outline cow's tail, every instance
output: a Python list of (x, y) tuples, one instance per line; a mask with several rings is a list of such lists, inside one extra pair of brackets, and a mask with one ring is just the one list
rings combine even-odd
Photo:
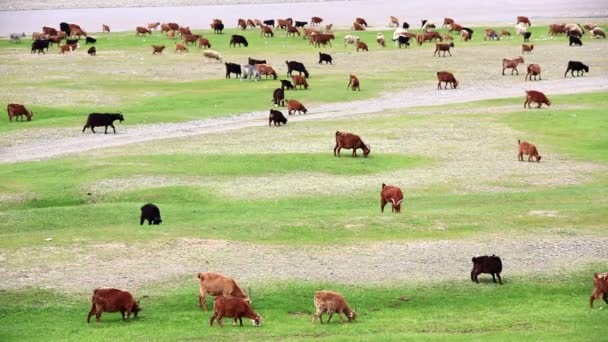
[(340, 131), (336, 131), (335, 136), (337, 137), (341, 135), (341, 132)]
[(384, 189), (386, 185), (385, 183), (382, 183), (382, 189)]
[(521, 143), (519, 138), (518, 141), (518, 145), (522, 144)]

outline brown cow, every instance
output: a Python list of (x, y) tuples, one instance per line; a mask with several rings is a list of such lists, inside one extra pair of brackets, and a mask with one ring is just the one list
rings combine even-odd
[(61, 54), (65, 54), (65, 52), (73, 52), (78, 46), (79, 48), (79, 44), (63, 44), (65, 45), (60, 45), (60, 49), (59, 53)]
[(524, 16), (517, 16), (517, 20), (516, 25), (520, 23), (523, 23), (528, 26), (531, 26), (531, 23), (528, 17)]
[(304, 89), (308, 89), (309, 86), (307, 82), (305, 77), (300, 75), (293, 75), (292, 78), (293, 83), (294, 87), (294, 91), (298, 89), (298, 86), (300, 86), (300, 90), (303, 85)]
[(256, 26), (255, 22), (251, 19), (247, 19), (246, 23), (247, 25), (247, 27), (251, 27), (252, 29), (256, 27)]
[(71, 36), (75, 36), (79, 38), (80, 40), (81, 36), (87, 36), (87, 33), (84, 31), (78, 28), (77, 29), (71, 30)]
[(594, 273), (594, 277), (593, 281), (594, 285), (594, 290), (590, 298), (590, 302), (589, 304), (592, 309), (595, 300), (600, 298), (604, 300), (604, 302), (608, 304), (608, 273)]
[(502, 65), (503, 69), (502, 70), (502, 75), (505, 75), (504, 71), (507, 69), (512, 69), (511, 74), (512, 76), (514, 71), (518, 73), (516, 74), (519, 75), (517, 67), (519, 63), (524, 63), (524, 59), (520, 55), (520, 57), (513, 59), (508, 59), (504, 58), (502, 61)]
[(12, 123), (12, 118), (15, 117), (17, 121), (20, 117), (22, 122), (23, 120), (23, 116), (27, 117), (27, 121), (31, 121), (31, 119), (34, 113), (26, 109), (26, 107), (20, 104), (14, 104), (12, 103), (7, 105), (7, 111), (10, 123), (11, 121)]
[(347, 91), (349, 88), (353, 90), (353, 91), (358, 90), (360, 91), (360, 82), (358, 78), (355, 75), (351, 74), (349, 79), (349, 83), (347, 85)]
[(358, 50), (367, 51), (368, 51), (368, 47), (366, 43), (359, 41), (356, 44), (357, 49), (355, 50), (358, 52), (360, 51)]
[(266, 25), (262, 27), (260, 32), (260, 36), (269, 37), (267, 36), (273, 37), (274, 35), (274, 34), (271, 27)]
[(242, 30), (246, 30), (247, 28), (247, 21), (246, 23), (245, 19), (238, 19), (237, 27), (241, 28)]
[(260, 27), (264, 26), (263, 25), (262, 21), (258, 19), (254, 19), (255, 26), (258, 27), (258, 26)]
[(313, 16), (311, 19), (311, 25), (309, 26), (320, 26), (320, 25), (323, 20), (323, 19), (319, 17)]
[(114, 288), (98, 288), (94, 290), (92, 298), (92, 306), (87, 316), (87, 323), (90, 323), (90, 318), (95, 314), (97, 323), (99, 323), (103, 312), (120, 312), (122, 316), (123, 320), (129, 319), (132, 312), (135, 319), (141, 310), (138, 302), (135, 301), (133, 297), (129, 292)]
[(342, 148), (349, 149), (353, 149), (352, 157), (357, 157), (356, 152), (357, 149), (363, 149), (364, 158), (368, 156), (370, 152), (370, 147), (363, 142), (359, 136), (346, 132), (336, 131), (335, 136), (336, 144), (334, 148), (334, 157), (340, 157), (340, 152)]
[(53, 36), (57, 35), (58, 31), (54, 28), (44, 26), (42, 29), (43, 34)]
[(291, 25), (289, 20), (285, 19), (277, 19), (277, 28), (280, 29), (287, 29), (287, 27)]
[(449, 32), (459, 32), (463, 30), (463, 27), (460, 25), (456, 23), (453, 23), (449, 25), (448, 33)]
[[(443, 57), (445, 57), (446, 52), (451, 56), (452, 56), (450, 50), (451, 47), (454, 47), (454, 43), (452, 42), (448, 43), (436, 43), (436, 49), (434, 53), (434, 56), (438, 54), (440, 57), (441, 55), (442, 50), (443, 52)], [(438, 53), (439, 51), (439, 55)]]
[[(168, 24), (162, 24), (161, 27), (161, 33), (164, 32), (168, 32), (172, 30)], [(150, 25), (149, 23), (148, 25)]]
[(211, 46), (211, 45), (208, 39), (204, 38), (200, 38), (198, 44), (199, 48), (210, 48)]
[(381, 212), (383, 213), (385, 205), (390, 202), (392, 205), (392, 212), (400, 213), (401, 205), (403, 198), (403, 194), (400, 188), (395, 186), (387, 185), (383, 183), (381, 191)]
[(554, 35), (566, 34), (567, 32), (566, 28), (566, 24), (552, 24), (550, 25), (549, 26), (549, 34), (553, 36)]
[(527, 104), (529, 109), (530, 108), (531, 108), (530, 104), (533, 102), (538, 103), (538, 107), (536, 108), (541, 108), (542, 104), (546, 104), (548, 106), (552, 105), (550, 101), (542, 92), (533, 90), (526, 90), (526, 100), (524, 104), (525, 109)]
[(342, 313), (346, 316), (349, 322), (355, 320), (356, 316), (356, 312), (350, 309), (350, 308), (344, 297), (338, 292), (324, 290), (316, 292), (313, 301), (316, 310), (312, 320), (313, 325), (319, 318), (322, 325), (323, 323), (322, 315), (325, 313), (330, 314), (327, 322), (329, 324), (334, 313), (338, 314), (341, 323), (343, 323)]
[(530, 54), (534, 48), (534, 45), (530, 44), (522, 44), (522, 54), (526, 52), (528, 52), (528, 54)]
[(288, 100), (287, 102), (288, 114), (292, 116), (292, 111), (295, 115), (296, 110), (300, 115), (302, 112), (307, 115), (307, 110), (299, 101), (295, 100)]
[(446, 18), (448, 17), (444, 18), (443, 24), (442, 27), (448, 27), (446, 26), (451, 25), (455, 23), (454, 19), (450, 18)]
[(314, 34), (319, 34), (321, 33), (320, 29), (316, 28), (303, 28), (303, 38), (305, 39), (308, 37), (312, 41), (311, 36)]
[(534, 76), (534, 79), (535, 81), (538, 75), (540, 81), (541, 79), (542, 81), (541, 73), (541, 69), (540, 65), (536, 64), (529, 64), (527, 68), (527, 72), (525, 80), (528, 80), (529, 77), (530, 81), (532, 80), (532, 76)]
[(269, 77), (267, 76), (272, 76), (274, 80), (276, 80), (278, 76), (274, 69), (270, 66), (266, 64), (256, 64), (255, 66), (260, 75), (265, 75), (267, 79)]
[(202, 37), (201, 35), (185, 34), (181, 36), (183, 37), (184, 42), (187, 46), (188, 45), (191, 43), (195, 45), (200, 38)]
[(110, 33), (110, 27), (108, 25), (102, 24), (102, 33)]
[(147, 34), (151, 35), (152, 34), (150, 30), (144, 27), (138, 26), (136, 29), (136, 36), (145, 36)]
[(502, 37), (509, 36), (510, 38), (511, 34), (508, 30), (504, 29), (502, 29), (500, 33), (500, 36)]
[(175, 53), (180, 52), (180, 53), (187, 52), (188, 52), (188, 48), (184, 45), (183, 44), (175, 43)]
[(227, 298), (223, 296), (217, 296), (214, 301), (213, 306), (213, 314), (210, 320), (210, 326), (213, 326), (213, 322), (217, 319), (217, 322), (220, 327), (223, 327), (222, 318), (227, 317), (235, 319), (233, 325), (236, 325), (237, 319), (242, 327), (242, 317), (246, 317), (251, 319), (255, 326), (259, 326), (261, 322), (261, 316), (255, 313), (248, 302), (240, 298)]
[(418, 44), (418, 45), (422, 45), (424, 42), (438, 39), (439, 41), (443, 41), (443, 39), (439, 33), (435, 31), (430, 31), (432, 32), (428, 32), (417, 35), (416, 39)]
[(500, 36), (498, 35), (494, 29), (488, 28), (484, 30), (484, 40), (490, 39), (491, 40), (500, 40)]
[[(152, 23), (148, 23), (147, 25), (147, 28), (150, 30), (157, 30), (160, 24), (160, 22), (156, 22)], [(168, 26), (167, 27), (168, 29)]]
[(356, 31), (364, 31), (365, 29), (366, 28), (362, 25), (356, 22), (354, 22), (352, 26), (352, 29)]
[(469, 31), (463, 30), (461, 32), (460, 30), (461, 40), (461, 41), (465, 41), (465, 42), (470, 40), (471, 38)]
[(389, 27), (393, 26), (394, 25), (395, 27), (399, 27), (399, 22), (398, 18), (394, 16), (390, 16), (389, 21), (390, 19), (389, 23)]
[(223, 275), (218, 273), (208, 272), (198, 273), (199, 285), (199, 292), (198, 303), (201, 308), (207, 311), (206, 298), (208, 293), (214, 296), (219, 296), (221, 295), (228, 298), (240, 298), (250, 302), (250, 299), (247, 295), (232, 278)]
[(184, 36), (185, 35), (190, 34), (191, 36), (192, 32), (191, 32), (189, 27), (180, 27), (179, 29), (180, 35)]
[(445, 71), (439, 71), (441, 72), (437, 72), (438, 83), (437, 88), (442, 90), (441, 86), (442, 81), (443, 82), (447, 83), (445, 85), (445, 89), (447, 89), (447, 86), (449, 82), (454, 90), (457, 87), (458, 83), (453, 74), (449, 72)]
[(368, 25), (365, 19), (360, 17), (358, 17), (355, 19), (355, 23), (356, 23), (363, 26), (367, 27)]
[(161, 45), (152, 45), (153, 51), (153, 55), (158, 54), (162, 54), (163, 50), (165, 49), (165, 45), (159, 46)]
[(542, 157), (539, 153), (535, 145), (525, 141), (523, 142), (522, 143), (519, 139), (518, 142), (518, 160), (520, 161), (524, 161), (523, 156), (524, 154), (528, 155), (528, 162), (531, 162), (533, 157), (536, 159), (536, 163), (540, 161)]
[(299, 31), (296, 27), (290, 25), (290, 26), (287, 27), (287, 36), (293, 35), (295, 38), (296, 34), (298, 36), (300, 36), (300, 32)]

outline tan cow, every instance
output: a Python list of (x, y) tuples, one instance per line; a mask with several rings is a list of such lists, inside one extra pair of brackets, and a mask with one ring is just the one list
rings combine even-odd
[(246, 292), (241, 289), (235, 281), (231, 278), (218, 273), (208, 272), (198, 273), (199, 285), (199, 295), (198, 302), (200, 307), (206, 311), (207, 311), (206, 298), (208, 293), (214, 296), (218, 296), (222, 295), (227, 298), (240, 298), (250, 303), (251, 301)]
[(312, 323), (314, 324), (318, 318), (323, 325), (322, 314), (326, 313), (330, 315), (327, 322), (329, 324), (334, 313), (338, 314), (341, 324), (343, 321), (342, 313), (347, 317), (348, 321), (353, 321), (356, 317), (355, 311), (351, 310), (344, 297), (338, 292), (324, 290), (316, 292), (313, 300), (316, 311), (313, 317)]

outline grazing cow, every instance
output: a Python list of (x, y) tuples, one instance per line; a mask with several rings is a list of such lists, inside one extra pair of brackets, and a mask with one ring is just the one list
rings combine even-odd
[(322, 24), (323, 19), (319, 17), (314, 16), (312, 17), (311, 18), (311, 26), (320, 26), (321, 22)]
[(293, 71), (297, 71), (301, 76), (302, 72), (307, 79), (309, 75), (309, 74), (304, 65), (305, 64), (295, 61), (286, 61), (287, 68), (288, 68), (287, 72), (287, 76), (291, 76)]
[(503, 67), (502, 71), (502, 75), (505, 75), (504, 71), (507, 69), (512, 69), (511, 74), (512, 76), (514, 71), (518, 73), (516, 74), (519, 75), (517, 67), (519, 63), (524, 63), (524, 59), (520, 55), (520, 57), (513, 59), (508, 59), (504, 58), (502, 61), (502, 67)]
[(303, 39), (309, 38), (309, 45), (312, 44), (313, 40), (312, 39), (312, 35), (321, 33), (320, 29), (316, 28), (303, 28)]
[(385, 38), (383, 34), (381, 33), (377, 33), (376, 37), (376, 41), (379, 46), (384, 47), (385, 47)]
[(275, 81), (278, 77), (274, 69), (270, 66), (266, 64), (257, 64), (255, 66), (258, 71), (260, 75), (265, 75), (267, 79), (269, 77), (267, 76), (272, 76)]
[(293, 90), (294, 88), (293, 84), (288, 80), (280, 80), (281, 84), (281, 89), (285, 90), (285, 89), (289, 90)]
[(288, 114), (291, 115), (297, 111), (299, 115), (303, 112), (305, 114), (307, 113), (307, 109), (298, 101), (293, 99), (287, 101)]
[(346, 316), (349, 322), (355, 320), (356, 316), (356, 312), (350, 309), (349, 305), (343, 296), (337, 292), (324, 290), (316, 292), (313, 301), (316, 310), (312, 320), (313, 325), (318, 318), (323, 325), (322, 315), (326, 312), (329, 316), (327, 322), (329, 324), (334, 313), (337, 313), (341, 324), (343, 321), (342, 313)]
[(183, 36), (188, 34), (192, 34), (192, 32), (191, 32), (189, 27), (180, 27), (179, 30), (180, 35), (183, 37)]
[(304, 21), (295, 21), (295, 25), (293, 25), (297, 28), (302, 28), (307, 25), (308, 25), (308, 22)]
[(96, 39), (92, 37), (88, 37), (88, 35), (85, 40), (85, 45), (90, 44), (94, 44), (96, 43)]
[(254, 59), (250, 57), (248, 59), (248, 64), (250, 65), (263, 64), (267, 64), (267, 61), (265, 60), (260, 60)]
[(359, 52), (360, 50), (368, 52), (368, 47), (366, 43), (360, 41), (356, 43), (356, 51)]
[(222, 32), (225, 26), (224, 25), (221, 21), (217, 22), (216, 20), (210, 24), (210, 25), (214, 32), (214, 34), (222, 34)]
[(405, 46), (406, 48), (411, 44), (409, 43), (410, 37), (401, 35), (400, 35), (399, 35), (397, 39), (398, 43), (398, 47), (400, 48), (403, 46)]
[(241, 28), (242, 30), (246, 30), (247, 28), (247, 23), (245, 19), (240, 18), (237, 23), (237, 27)]
[(348, 44), (354, 45), (361, 40), (360, 39), (358, 36), (350, 35), (346, 35), (344, 38), (344, 44), (345, 48)]
[(96, 49), (93, 45), (93, 47), (91, 47), (87, 50), (87, 54), (89, 54), (91, 56), (96, 56)]
[(68, 38), (71, 34), (70, 28), (68, 23), (64, 22), (61, 22), (60, 25), (60, 31), (64, 32), (65, 33)]
[(322, 64), (322, 62), (329, 63), (329, 64), (333, 64), (333, 59), (331, 55), (324, 53), (319, 52), (319, 64)]
[(18, 104), (16, 104), (12, 103), (7, 105), (7, 111), (10, 123), (11, 121), (12, 123), (12, 118), (15, 117), (17, 122), (20, 117), (22, 122), (23, 120), (23, 116), (27, 117), (27, 121), (31, 121), (31, 119), (34, 113), (31, 111), (27, 110), (25, 106)]
[(562, 34), (566, 34), (567, 32), (566, 28), (566, 24), (552, 24), (550, 25), (549, 26), (549, 35), (553, 36)]
[(584, 76), (585, 72), (589, 73), (589, 67), (581, 62), (579, 61), (569, 61), (568, 64), (567, 68), (564, 74), (564, 77), (566, 77), (569, 70), (571, 73), (571, 77), (575, 77), (574, 73), (576, 70), (577, 74), (576, 76)]
[(594, 289), (592, 295), (591, 295), (589, 304), (592, 309), (594, 301), (598, 299), (603, 299), (608, 305), (608, 273), (594, 273), (594, 277), (593, 281), (594, 285)]
[(533, 76), (535, 81), (538, 75), (540, 81), (541, 79), (542, 81), (541, 73), (541, 69), (540, 65), (536, 64), (529, 64), (527, 68), (527, 72), (525, 80), (528, 80), (528, 77), (531, 82)]
[(538, 103), (538, 107), (536, 108), (541, 108), (542, 104), (546, 104), (548, 106), (552, 105), (550, 101), (542, 92), (533, 90), (526, 90), (526, 100), (524, 103), (524, 108), (526, 108), (526, 104), (530, 109), (532, 107), (530, 106), (532, 102)]
[(72, 52), (77, 48), (79, 47), (79, 44), (66, 44), (64, 45), (60, 45), (59, 49), (59, 53), (61, 54), (65, 54), (65, 52)]
[(199, 38), (198, 43), (199, 48), (210, 48), (211, 46), (210, 41), (206, 38)]
[(523, 154), (528, 155), (528, 162), (532, 162), (532, 158), (536, 159), (536, 162), (540, 162), (540, 161), (542, 157), (539, 153), (535, 145), (525, 141), (523, 142), (522, 143), (519, 139), (518, 142), (518, 160), (520, 161), (524, 161)]
[(510, 38), (511, 34), (508, 30), (504, 29), (502, 31), (501, 29), (500, 36), (502, 37), (509, 36)]
[(602, 38), (603, 39), (607, 38), (606, 37), (606, 34), (604, 30), (602, 28), (598, 27), (591, 29), (589, 32), (592, 37), (598, 39)]
[(471, 273), (471, 280), (479, 284), (478, 277), (481, 273), (485, 273), (492, 274), (493, 280), (495, 284), (497, 275), (500, 285), (502, 285), (502, 281), (500, 275), (502, 271), (502, 263), (500, 257), (494, 255), (490, 256), (486, 256), (472, 257), (473, 267)]
[(146, 221), (147, 219), (149, 225), (158, 225), (163, 222), (162, 221), (159, 208), (155, 205), (151, 203), (148, 203), (141, 207), (140, 225), (143, 225), (144, 221)]
[(274, 34), (270, 26), (264, 26), (261, 28), (260, 35), (260, 36), (269, 37), (273, 37), (274, 35)]
[(319, 47), (322, 45), (324, 46), (328, 44), (331, 48), (331, 40), (335, 39), (335, 38), (334, 34), (328, 33), (316, 33), (310, 35), (311, 41), (314, 42), (315, 47)]
[(152, 22), (154, 23), (149, 23), (147, 24), (147, 28), (150, 30), (157, 30), (160, 24), (160, 22)]
[(522, 54), (526, 52), (528, 52), (528, 54), (530, 54), (534, 48), (534, 45), (530, 44), (522, 44)]
[(185, 45), (189, 45), (191, 42), (194, 46), (198, 40), (199, 39), (203, 37), (200, 35), (187, 34), (183, 34), (182, 37), (184, 41)]
[(46, 49), (48, 52), (48, 49), (50, 42), (49, 40), (36, 40), (32, 42), (31, 53), (37, 52), (38, 54), (42, 52), (44, 54), (45, 54), (44, 50)]
[(429, 41), (436, 40), (443, 41), (443, 39), (439, 33), (435, 31), (431, 31), (433, 32), (428, 32), (417, 35), (416, 39), (418, 44), (418, 45), (422, 45), (424, 42)]
[(250, 19), (247, 19), (247, 25), (248, 29), (250, 26), (252, 29), (256, 27), (256, 22), (255, 24), (254, 20)]
[(203, 57), (207, 58), (206, 59), (206, 61), (211, 60), (215, 60), (221, 63), (222, 61), (222, 57), (220, 53), (216, 51), (212, 50), (207, 50), (203, 52)]
[(298, 86), (300, 86), (300, 90), (301, 89), (303, 85), (304, 89), (308, 89), (309, 86), (306, 80), (306, 78), (300, 75), (294, 75), (293, 74), (292, 79), (294, 86), (294, 90), (298, 90)]
[(164, 32), (168, 32), (173, 30), (169, 27), (169, 25), (168, 24), (162, 24), (161, 27), (161, 33)]
[(158, 54), (162, 54), (163, 50), (165, 49), (165, 45), (160, 46), (158, 45), (152, 45), (153, 51), (153, 55)]
[(241, 69), (242, 73), (241, 77), (241, 81), (249, 77), (251, 81), (252, 80), (259, 81), (260, 79), (260, 75), (257, 69), (252, 65), (249, 64), (245, 65), (241, 65)]
[(290, 21), (286, 19), (277, 19), (277, 28), (280, 29), (287, 29), (287, 27), (291, 25)]
[(484, 30), (484, 40), (490, 39), (491, 40), (500, 40), (500, 38), (499, 36), (494, 29), (488, 28)]
[(340, 157), (340, 152), (342, 148), (349, 149), (353, 149), (352, 157), (357, 157), (356, 150), (358, 149), (362, 149), (364, 157), (368, 156), (370, 152), (370, 148), (369, 145), (366, 145), (359, 136), (346, 132), (336, 131), (335, 137), (336, 143), (334, 150), (334, 157)]
[(365, 19), (360, 17), (359, 17), (355, 19), (355, 23), (356, 23), (363, 26), (367, 27), (368, 25)]
[(280, 126), (282, 122), (282, 124), (287, 124), (287, 118), (285, 118), (282, 112), (272, 109), (270, 109), (269, 120), (269, 128), (270, 126), (271, 128), (273, 121), (275, 126)]
[(448, 26), (448, 32), (459, 32), (464, 28), (461, 25), (454, 23), (453, 23)]
[(179, 53), (188, 52), (188, 50), (187, 46), (179, 43), (175, 43), (175, 49), (174, 53), (181, 52)]
[(11, 33), (10, 36), (10, 40), (15, 42), (16, 43), (21, 43), (21, 38), (24, 38), (26, 36), (25, 33), (20, 34), (16, 33)]
[(150, 30), (144, 27), (139, 26), (137, 27), (136, 28), (136, 36), (145, 36), (147, 34), (151, 35), (152, 34)]
[(352, 89), (352, 91), (359, 90), (360, 92), (360, 82), (358, 78), (354, 75), (351, 74), (349, 78), (349, 82), (347, 85), (347, 90)]
[(247, 295), (232, 278), (223, 275), (218, 273), (208, 272), (198, 273), (199, 285), (199, 292), (198, 303), (201, 308), (207, 311), (206, 298), (208, 294), (215, 296), (223, 296), (227, 298), (238, 298), (250, 302), (250, 299)]
[(532, 34), (532, 32), (524, 32), (523, 34), (524, 42), (529, 42), (530, 40), (530, 38)]
[(141, 310), (138, 302), (135, 301), (131, 293), (126, 291), (114, 288), (98, 288), (94, 290), (92, 297), (92, 306), (87, 316), (87, 323), (90, 323), (91, 316), (95, 315), (97, 323), (100, 323), (101, 315), (104, 312), (108, 312), (112, 313), (117, 312), (121, 313), (123, 320), (128, 320), (132, 312), (135, 319)]
[(233, 73), (238, 77), (240, 78), (241, 74), (241, 65), (233, 63), (226, 62), (225, 64), (226, 70), (226, 78), (231, 78), (229, 74)]
[(123, 114), (119, 113), (90, 113), (84, 126), (82, 132), (84, 133), (87, 128), (90, 128), (93, 133), (97, 133), (94, 131), (94, 127), (105, 126), (105, 134), (107, 134), (108, 127), (112, 127), (115, 135), (116, 133), (115, 127), (113, 124), (114, 121), (118, 120), (123, 123), (124, 119)]
[(301, 35), (299, 31), (296, 27), (292, 26), (288, 26), (287, 29), (287, 36), (289, 37), (290, 35), (294, 37), (297, 35), (298, 36), (300, 36)]
[(176, 23), (167, 23), (166, 25), (168, 26), (170, 30), (174, 30), (175, 31), (179, 30), (180, 26)]
[(52, 36), (57, 35), (58, 32), (57, 31), (55, 28), (49, 27), (44, 26), (42, 29), (42, 32), (46, 35)]
[(394, 16), (390, 16), (389, 21), (389, 27), (392, 27), (394, 25), (395, 27), (399, 27), (399, 22), (398, 18)]
[(274, 29), (275, 25), (275, 20), (273, 19), (269, 19), (271, 20), (264, 20), (263, 23), (264, 25), (273, 27)]
[(254, 312), (250, 303), (240, 298), (227, 298), (223, 296), (217, 296), (214, 301), (213, 306), (213, 314), (210, 320), (210, 326), (213, 326), (213, 322), (217, 319), (217, 322), (220, 327), (223, 327), (222, 318), (227, 317), (235, 319), (233, 325), (236, 325), (237, 319), (242, 327), (242, 318), (245, 317), (250, 318), (255, 326), (260, 326), (261, 320), (261, 316)]
[(230, 45), (232, 47), (236, 47), (237, 43), (238, 44), (240, 48), (241, 44), (245, 46), (246, 47), (248, 47), (248, 43), (245, 37), (240, 35), (233, 35), (231, 36)]
[(569, 36), (569, 46), (582, 46), (583, 44), (579, 37)]
[(437, 72), (438, 83), (437, 87), (438, 89), (442, 89), (441, 84), (442, 82), (446, 83), (444, 88), (447, 89), (448, 82), (452, 87), (454, 90), (457, 86), (459, 82), (457, 81), (452, 73), (445, 71), (439, 71), (441, 72)]
[(441, 52), (443, 52), (443, 57), (445, 57), (446, 52), (451, 56), (452, 56), (450, 50), (451, 47), (454, 47), (454, 43), (452, 42), (448, 43), (436, 43), (436, 49), (434, 53), (434, 56), (438, 54), (439, 56), (441, 56)]
[(392, 205), (392, 212), (400, 213), (401, 205), (403, 198), (403, 194), (400, 188), (395, 186), (387, 185), (383, 183), (381, 191), (381, 212), (383, 213), (386, 204), (390, 202)]
[(364, 31), (365, 29), (366, 28), (362, 25), (358, 23), (354, 22), (351, 28), (355, 31)]
[(461, 32), (460, 30), (461, 40), (461, 41), (465, 41), (465, 42), (470, 40), (471, 38), (471, 37), (468, 31), (464, 30), (462, 30)]
[(516, 24), (522, 23), (528, 26), (531, 26), (531, 23), (528, 17), (524, 16), (517, 16), (517, 20)]
[(110, 27), (108, 25), (102, 24), (102, 33), (110, 33)]
[(451, 25), (455, 23), (454, 19), (450, 18), (446, 18), (448, 17), (444, 18), (443, 24), (442, 27), (448, 27), (446, 26)]
[(275, 106), (285, 106), (285, 101), (284, 90), (281, 88), (276, 88), (273, 93), (273, 97), (272, 102), (273, 102)]

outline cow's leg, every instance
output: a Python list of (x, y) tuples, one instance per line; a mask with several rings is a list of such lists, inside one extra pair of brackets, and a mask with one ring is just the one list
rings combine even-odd
[(502, 281), (500, 275), (500, 273), (496, 273), (497, 278), (498, 276), (499, 284), (502, 285)]
[(327, 321), (328, 325), (330, 323), (331, 319), (333, 316), (333, 311), (330, 311), (329, 313), (328, 311), (329, 317)]
[(127, 320), (126, 319), (128, 316), (129, 315), (125, 316), (126, 310), (124, 309), (122, 309), (120, 310), (121, 314), (123, 320)]
[(107, 134), (107, 130), (108, 126), (106, 124), (104, 134)]
[(496, 280), (495, 274), (493, 273), (491, 273), (493, 280), (494, 283), (498, 282)]
[(603, 297), (604, 302), (608, 304), (608, 293), (604, 293), (602, 299)]
[(574, 77), (575, 77), (574, 74), (574, 69), (572, 69), (571, 72), (571, 76)]
[(519, 161), (523, 161), (523, 153), (518, 153), (518, 159)]
[(217, 312), (214, 312), (214, 313), (211, 318), (210, 321), (210, 326), (213, 326), (213, 323), (217, 316)]
[(217, 318), (217, 322), (219, 326), (223, 328), (222, 317), (223, 317), (220, 313)]
[(242, 319), (242, 317), (239, 317), (239, 323), (241, 327), (243, 326)]
[(381, 212), (383, 213), (384, 208), (387, 203), (387, 202), (383, 197), (381, 200)]
[(338, 144), (337, 142), (334, 148), (334, 156), (340, 157), (340, 149), (341, 149), (339, 145)]
[(452, 56), (450, 50), (447, 51), (450, 56)]
[(505, 72), (505, 68), (503, 65), (502, 73), (503, 77), (505, 75), (504, 70)]
[(113, 129), (114, 134), (116, 134), (115, 126), (112, 124), (110, 125)]
[(87, 323), (90, 323), (90, 319), (95, 312), (96, 307), (95, 303), (93, 303), (91, 308), (87, 316)]
[(91, 131), (94, 133), (96, 133), (94, 130), (94, 126), (90, 126)]

